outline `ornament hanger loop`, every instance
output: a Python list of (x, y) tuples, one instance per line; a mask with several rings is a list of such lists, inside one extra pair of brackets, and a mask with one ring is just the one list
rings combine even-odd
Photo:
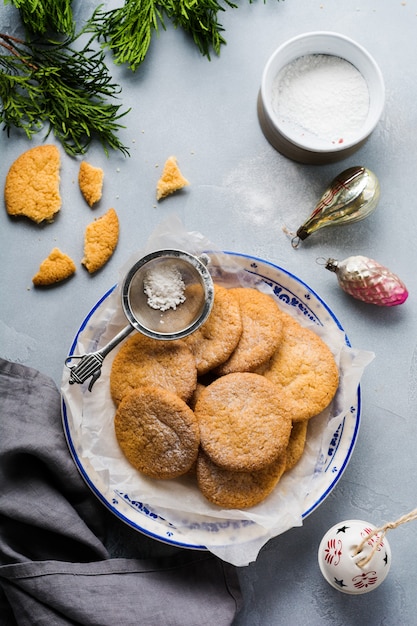
[(387, 523), (381, 527), (374, 530), (357, 546), (354, 554), (357, 555), (362, 551), (365, 545), (372, 537), (381, 533), (379, 540), (374, 545), (372, 550), (368, 556), (358, 561), (357, 565), (361, 568), (365, 567), (370, 561), (383, 542), (386, 534), (389, 529), (394, 529), (403, 524), (417, 519), (417, 509), (414, 510), (404, 515), (395, 521)]

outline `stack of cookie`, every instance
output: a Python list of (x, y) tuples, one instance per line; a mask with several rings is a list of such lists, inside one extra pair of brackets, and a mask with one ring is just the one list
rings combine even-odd
[(130, 337), (120, 348), (113, 361), (110, 379), (110, 390), (115, 406), (115, 433), (121, 449), (130, 464), (145, 475), (156, 479), (167, 479), (194, 474), (198, 488), (208, 501), (222, 508), (248, 508), (260, 503), (272, 492), (285, 472), (291, 470), (302, 456), (306, 440), (308, 421), (327, 407), (335, 395), (339, 380), (338, 369), (331, 351), (319, 336), (282, 311), (272, 297), (253, 288), (225, 288), (216, 284), (213, 309), (206, 323), (193, 334), (179, 341), (154, 340), (139, 334)]

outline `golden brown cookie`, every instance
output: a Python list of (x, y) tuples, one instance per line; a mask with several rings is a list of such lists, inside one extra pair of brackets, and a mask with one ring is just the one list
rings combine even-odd
[(220, 375), (236, 372), (253, 371), (272, 356), (279, 344), (282, 336), (282, 325), (281, 312), (273, 298), (269, 295), (252, 288), (237, 287), (229, 291), (237, 297), (239, 303), (243, 328), (241, 337), (236, 348), (228, 360), (217, 368), (216, 372)]
[(286, 466), (285, 453), (279, 457), (271, 464), (261, 470), (249, 472), (239, 472), (223, 469), (213, 463), (206, 454), (200, 451), (197, 460), (197, 480), (200, 491), (210, 502), (220, 507), (228, 509), (242, 509), (254, 506), (263, 501), (275, 488), (284, 472)]
[(166, 160), (162, 174), (157, 183), (156, 196), (158, 201), (190, 184), (188, 180), (183, 176), (180, 170), (175, 156), (171, 156)]
[(74, 261), (67, 255), (62, 252), (59, 248), (54, 247), (47, 258), (40, 264), (39, 271), (33, 276), (32, 281), (35, 286), (48, 286), (66, 279), (75, 273), (76, 269)]
[(116, 437), (123, 452), (130, 464), (139, 471), (152, 478), (165, 479), (175, 478), (189, 472), (196, 460), (199, 447), (199, 430), (197, 421), (192, 410), (175, 394), (159, 387), (146, 386), (132, 391), (124, 397), (117, 409), (114, 422)]
[(116, 211), (111, 207), (106, 213), (89, 224), (86, 228), (84, 236), (84, 256), (82, 263), (90, 273), (94, 273), (104, 265), (111, 257), (117, 245), (119, 234), (119, 221)]
[(197, 384), (195, 389), (192, 395), (188, 401), (188, 405), (194, 410), (197, 401), (199, 396), (205, 388), (205, 385), (197, 381)]
[(331, 402), (338, 388), (339, 375), (336, 363), (331, 351), (324, 341), (313, 331), (304, 327), (295, 319), (287, 314), (283, 314), (283, 338), (279, 347), (271, 359), (263, 375), (270, 381), (287, 397), (289, 406), (293, 412), (293, 421), (309, 419), (324, 410)]
[(9, 170), (6, 177), (4, 194), (6, 209), (11, 216), (24, 216), (38, 223), (45, 221), (50, 222), (61, 207), (61, 198), (59, 189), (60, 179), (60, 153), (55, 145), (45, 144), (30, 149), (23, 153), (14, 161)]
[(280, 455), (284, 453), (289, 441), (291, 426), (291, 419), (286, 409), (282, 404), (274, 385), (262, 376), (252, 373), (232, 373), (219, 378), (209, 385), (200, 393), (194, 410), (200, 426), (201, 444), (204, 451), (217, 466), (234, 471), (251, 471), (258, 470), (270, 464)]
[(308, 424), (308, 420), (301, 420), (303, 421), (294, 422), (292, 428), (290, 437), (286, 452), (286, 466), (285, 471), (289, 471), (298, 463), (304, 451), (306, 442)]
[(180, 341), (166, 341), (153, 339), (139, 333), (135, 333), (121, 346), (113, 361), (110, 376), (110, 389), (112, 398), (116, 404), (131, 390), (146, 385), (159, 386), (176, 394), (185, 401), (190, 399), (196, 387), (197, 381), (197, 372), (194, 358), (187, 346)]
[(104, 172), (101, 168), (92, 166), (91, 164), (83, 160), (80, 165), (78, 177), (79, 187), (84, 198), (90, 207), (97, 203), (101, 199), (104, 176)]
[(237, 345), (242, 333), (242, 324), (238, 299), (227, 289), (218, 285), (214, 285), (214, 300), (212, 309), (206, 322), (196, 331), (183, 339), (193, 353), (196, 359), (198, 375), (203, 375), (226, 361)]

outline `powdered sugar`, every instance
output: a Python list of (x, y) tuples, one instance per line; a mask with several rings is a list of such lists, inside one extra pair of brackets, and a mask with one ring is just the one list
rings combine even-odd
[(148, 271), (145, 275), (143, 283), (145, 293), (148, 297), (148, 305), (153, 308), (165, 311), (171, 308), (175, 310), (178, 305), (184, 302), (186, 298), (184, 294), (185, 286), (180, 273), (175, 267), (161, 266)]
[(321, 54), (312, 54), (297, 58), (282, 69), (274, 81), (272, 105), (281, 122), (292, 137), (309, 135), (333, 143), (344, 143), (350, 140), (364, 124), (369, 110), (369, 94), (367, 84), (361, 73), (349, 62), (336, 56)]

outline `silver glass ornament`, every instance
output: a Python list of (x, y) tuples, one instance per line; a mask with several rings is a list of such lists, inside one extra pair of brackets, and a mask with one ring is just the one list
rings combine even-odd
[(311, 215), (305, 223), (301, 225), (292, 241), (293, 247), (297, 247), (299, 243), (318, 230), (325, 227), (354, 223), (368, 217), (375, 209), (378, 203), (380, 195), (380, 186), (376, 175), (367, 168), (360, 166), (355, 166), (344, 171), (333, 180), (323, 194)]

